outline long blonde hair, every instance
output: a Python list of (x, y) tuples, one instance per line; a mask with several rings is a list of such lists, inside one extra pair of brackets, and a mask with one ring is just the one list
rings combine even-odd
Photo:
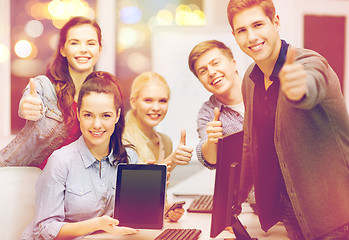
[[(123, 140), (127, 143), (134, 145), (138, 154), (140, 163), (146, 163), (150, 160), (155, 160), (156, 163), (157, 161), (154, 154), (151, 150), (151, 142), (149, 138), (143, 133), (138, 124), (137, 119), (133, 108), (127, 112), (125, 118), (126, 122), (123, 136)], [(134, 80), (131, 87), (130, 99), (134, 98), (135, 99), (139, 96), (142, 90), (146, 87), (150, 85), (157, 85), (164, 86), (167, 90), (170, 98), (170, 89), (164, 77), (154, 72), (144, 72), (137, 76)]]

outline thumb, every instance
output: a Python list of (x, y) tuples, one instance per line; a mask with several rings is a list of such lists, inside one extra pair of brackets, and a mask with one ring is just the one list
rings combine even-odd
[(213, 121), (219, 121), (220, 114), (220, 110), (216, 107), (215, 106), (214, 113), (214, 117)]
[(181, 135), (180, 142), (181, 144), (186, 145), (186, 130), (184, 129), (181, 130)]
[(286, 64), (293, 64), (295, 62), (296, 50), (294, 47), (289, 47), (286, 57), (285, 65)]
[(32, 78), (31, 77), (29, 82), (30, 88), (30, 95), (34, 97), (37, 97), (37, 94), (35, 84), (35, 80)]

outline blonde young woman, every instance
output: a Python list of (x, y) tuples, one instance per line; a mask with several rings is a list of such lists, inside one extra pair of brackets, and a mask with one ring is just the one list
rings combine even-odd
[[(193, 148), (185, 145), (185, 130), (181, 130), (181, 140), (174, 152), (172, 149), (172, 141), (167, 135), (157, 132), (154, 128), (165, 118), (168, 108), (168, 103), (170, 95), (170, 89), (165, 79), (159, 74), (152, 72), (144, 72), (135, 78), (131, 87), (130, 99), (131, 109), (126, 115), (126, 123), (123, 137), (125, 141), (134, 145), (138, 154), (140, 163), (154, 163), (159, 164), (164, 163), (171, 164), (171, 171), (177, 165), (187, 165), (191, 159)], [(169, 212), (169, 219), (176, 222), (183, 214), (184, 208), (174, 210)], [(167, 208), (170, 204), (165, 204)]]

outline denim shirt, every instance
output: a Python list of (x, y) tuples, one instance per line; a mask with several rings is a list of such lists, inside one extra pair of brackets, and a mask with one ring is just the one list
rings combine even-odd
[[(54, 152), (49, 158), (47, 164), (39, 177), (36, 187), (36, 215), (34, 220), (25, 230), (21, 239), (40, 239), (47, 240), (55, 238), (65, 223), (82, 221), (105, 215), (112, 217), (114, 212), (114, 199), (116, 188), (116, 167), (113, 163), (114, 157), (112, 151), (100, 161), (96, 160), (87, 147), (82, 135), (78, 140)], [(132, 149), (126, 148), (129, 163), (134, 164), (138, 162), (138, 157), (136, 152)], [(82, 236), (75, 238), (78, 239), (84, 237)]]
[[(41, 75), (34, 78), (35, 80), (36, 90), (43, 103), (45, 111), (42, 118), (36, 121), (27, 120), (24, 127), (15, 137), (11, 142), (0, 151), (0, 166), (39, 166), (52, 152), (58, 148), (66, 138), (68, 136), (69, 130), (64, 124), (62, 114), (57, 105), (57, 98), (55, 88), (47, 76)], [(24, 91), (22, 98), (30, 93), (29, 84), (28, 84)]]

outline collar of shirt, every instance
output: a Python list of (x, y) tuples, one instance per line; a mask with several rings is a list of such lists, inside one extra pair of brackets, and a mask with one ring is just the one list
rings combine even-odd
[[(92, 154), (88, 148), (84, 140), (83, 136), (81, 136), (77, 141), (80, 154), (81, 154), (83, 163), (84, 163), (85, 168), (87, 168), (97, 161), (99, 162)], [(111, 166), (112, 165), (113, 165), (114, 158), (113, 153), (113, 149), (111, 149), (110, 153), (107, 155), (109, 156), (103, 157), (104, 158), (100, 161), (107, 160), (108, 160)]]
[(210, 100), (214, 106), (218, 108), (220, 111), (222, 107), (229, 107), (228, 105), (224, 104), (217, 99), (213, 94), (210, 98)]
[[(281, 40), (282, 43), (279, 55), (274, 67), (273, 71), (270, 77), (270, 80), (273, 81), (278, 81), (279, 79), (278, 74), (279, 76), (279, 71), (280, 71), (285, 62), (286, 56), (288, 50), (289, 44), (285, 42), (287, 41)], [(260, 79), (263, 79), (264, 81), (264, 75), (262, 71), (260, 69), (256, 63), (249, 77), (256, 83), (256, 81), (260, 81)]]

